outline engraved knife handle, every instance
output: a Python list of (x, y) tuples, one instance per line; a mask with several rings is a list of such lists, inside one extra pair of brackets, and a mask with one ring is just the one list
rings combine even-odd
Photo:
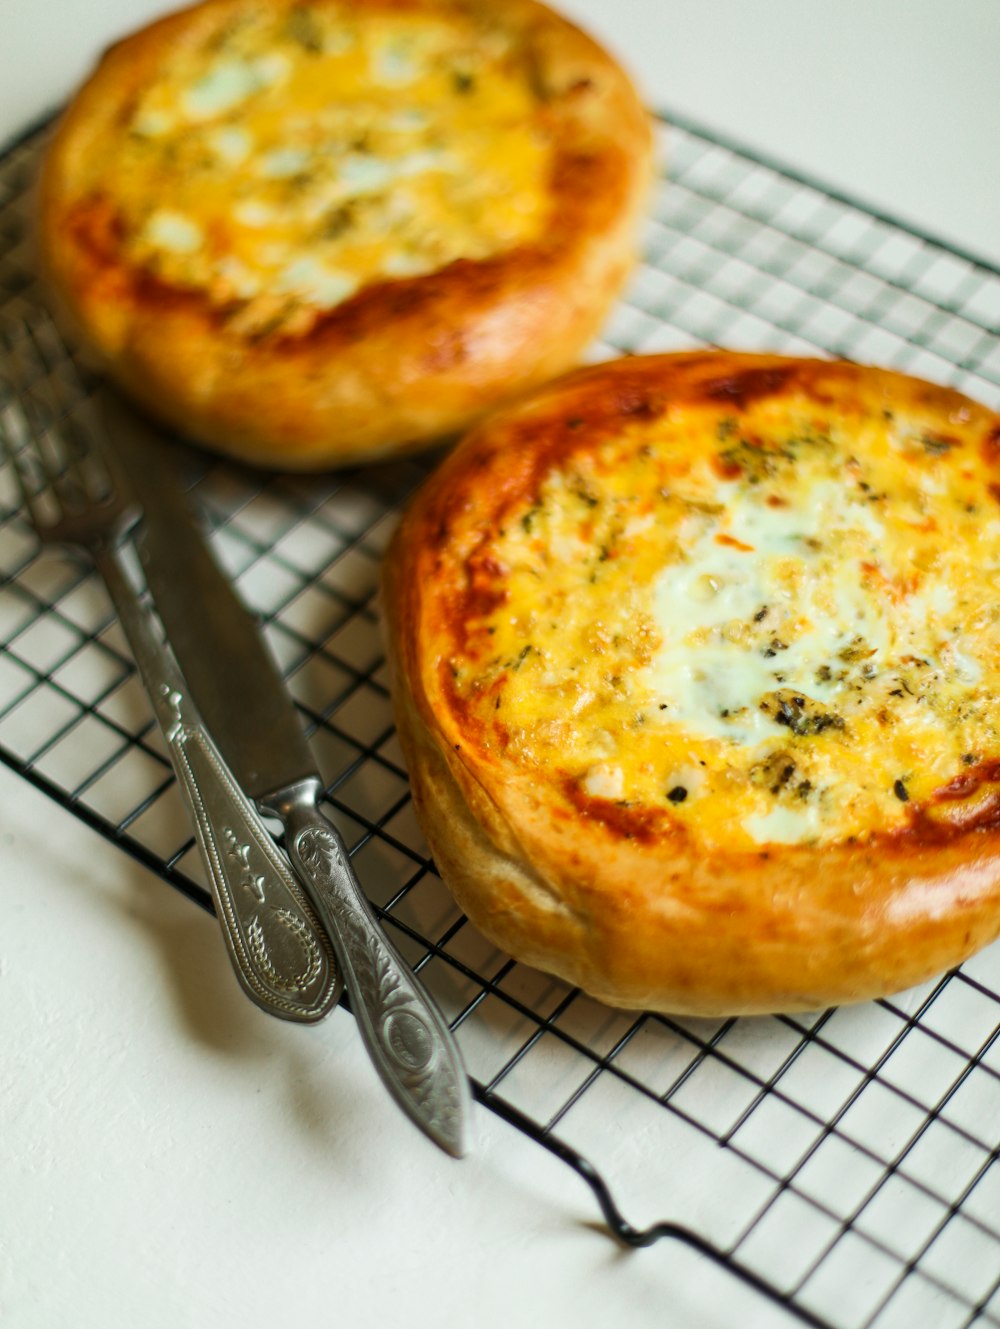
[(261, 800), (261, 805), (283, 820), (290, 857), (334, 945), (361, 1034), (381, 1078), (398, 1103), (437, 1144), (458, 1158), (466, 1152), (470, 1101), (466, 1072), (449, 1027), (428, 994), (382, 930), (360, 886), (339, 833), (318, 807), (320, 781), (310, 778)]
[(162, 732), (210, 880), (212, 896), (228, 953), (239, 982), (252, 1001), (270, 1014), (295, 1022), (312, 1024), (323, 1018), (338, 1000), (342, 985), (331, 946), (302, 891), (254, 807), (238, 787), (186, 693), (186, 685), (170, 653), (154, 631), (152, 619), (126, 575), (119, 550), (106, 547), (95, 552), (95, 561), (107, 586)]

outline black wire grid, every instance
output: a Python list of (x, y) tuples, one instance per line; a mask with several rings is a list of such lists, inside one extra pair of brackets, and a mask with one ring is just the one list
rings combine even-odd
[[(663, 1237), (685, 1243), (762, 1294), (760, 1323), (802, 1322), (851, 1329), (1000, 1324), (1000, 944), (953, 973), (891, 1000), (791, 1017), (704, 1020), (615, 1012), (498, 952), (461, 916), (437, 877), (416, 824), (391, 718), (374, 596), (380, 558), (402, 503), (426, 473), (428, 462), (407, 461), (339, 475), (299, 478), (252, 473), (192, 450), (184, 458), (215, 528), (215, 547), (246, 600), (260, 614), (307, 727), (355, 867), (382, 920), (452, 1022), (481, 1102), (571, 1164), (591, 1186), (612, 1232), (623, 1242), (642, 1246)], [(640, 269), (613, 314), (597, 356), (704, 345), (842, 355), (952, 384), (996, 409), (1000, 402), (1000, 272), (674, 119), (664, 135), (670, 173), (656, 191)], [(6, 466), (0, 473), (0, 749), (6, 764), (208, 909), (209, 899), (166, 758), (103, 589), (85, 567), (40, 551)], [(0, 159), (0, 308), (27, 313), (38, 299), (28, 251), (30, 182), (39, 150), (32, 137)]]

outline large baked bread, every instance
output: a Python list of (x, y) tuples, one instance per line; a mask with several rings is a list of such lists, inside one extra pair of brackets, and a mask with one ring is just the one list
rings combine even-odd
[(141, 30), (109, 50), (62, 120), (46, 158), (41, 182), (39, 227), (41, 263), (67, 320), (123, 388), (169, 423), (243, 460), (284, 468), (317, 468), (385, 455), (463, 429), (488, 408), (568, 368), (594, 334), (629, 269), (649, 172), (650, 128), (634, 89), (617, 64), (578, 29), (532, 0), (207, 0)]
[(479, 426), (430, 479), (402, 521), (386, 563), (385, 589), (398, 723), (419, 816), (443, 877), (475, 925), (514, 956), (560, 975), (612, 1005), (714, 1014), (817, 1008), (900, 990), (959, 962), (1000, 933), (1000, 418), (955, 392), (893, 373), (843, 363), (707, 352), (623, 360), (577, 372)]

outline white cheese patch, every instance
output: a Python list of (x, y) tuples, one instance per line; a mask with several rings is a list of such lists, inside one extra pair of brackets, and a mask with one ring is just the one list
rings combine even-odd
[(677, 767), (668, 774), (665, 785), (668, 790), (678, 787), (683, 788), (688, 796), (697, 794), (706, 782), (705, 772), (702, 766), (690, 764)]
[(357, 276), (327, 266), (313, 258), (307, 256), (298, 259), (287, 266), (278, 276), (276, 287), (280, 291), (298, 294), (316, 307), (323, 309), (332, 308), (352, 295), (358, 288)]
[[(781, 726), (759, 708), (762, 695), (785, 686), (823, 703), (830, 703), (841, 687), (835, 679), (824, 683), (818, 673), (857, 637), (863, 638), (876, 666), (890, 645), (885, 605), (864, 589), (861, 562), (885, 534), (869, 507), (852, 502), (836, 484), (827, 481), (813, 486), (801, 507), (774, 508), (734, 484), (720, 486), (718, 498), (732, 517), (704, 516), (688, 521), (681, 533), (688, 560), (663, 572), (653, 586), (653, 616), (663, 641), (643, 679), (664, 706), (662, 720), (689, 725), (703, 733), (750, 745), (781, 731)], [(860, 553), (822, 561), (823, 542), (848, 533), (860, 547)], [(766, 657), (760, 643), (769, 631), (780, 634), (786, 621), (796, 625), (779, 652)], [(753, 634), (746, 629), (766, 608), (766, 626)]]
[(181, 99), (182, 108), (189, 118), (197, 120), (213, 118), (235, 108), (260, 88), (260, 80), (252, 64), (237, 60), (224, 60), (216, 63), (209, 71), (183, 92)]
[(781, 807), (777, 807), (766, 814), (751, 814), (743, 819), (742, 826), (755, 842), (762, 844), (772, 843), (787, 844), (799, 843), (815, 838), (823, 827), (818, 810), (815, 806), (804, 812)]
[(963, 684), (976, 684), (982, 682), (983, 672), (981, 664), (971, 656), (965, 652), (953, 641), (949, 641), (944, 646), (941, 653), (943, 663), (956, 678)]
[(217, 261), (215, 268), (217, 273), (239, 299), (250, 299), (259, 294), (261, 289), (261, 280), (238, 259), (233, 256), (226, 256)]
[(350, 154), (344, 158), (339, 169), (339, 180), (348, 195), (357, 195), (376, 192), (386, 187), (394, 177), (393, 166), (375, 155), (361, 154)]
[(342, 192), (350, 196), (376, 193), (387, 188), (394, 180), (410, 178), (432, 170), (452, 170), (454, 165), (447, 154), (438, 149), (429, 149), (406, 154), (390, 162), (374, 154), (348, 154), (339, 165), (338, 179)]
[(228, 165), (238, 165), (247, 159), (253, 149), (253, 138), (247, 130), (239, 126), (227, 125), (213, 130), (207, 140), (209, 146), (219, 159)]
[(655, 524), (655, 518), (651, 513), (630, 518), (626, 523), (623, 530), (623, 536), (627, 539), (631, 539), (651, 529)]
[(152, 138), (162, 137), (171, 132), (174, 127), (174, 119), (167, 112), (149, 109), (139, 111), (133, 119), (131, 127), (133, 131), (143, 137)]
[(991, 519), (982, 523), (978, 530), (978, 536), (980, 541), (992, 549), (995, 549), (1000, 541), (1000, 520)]
[(263, 155), (259, 162), (258, 173), (261, 177), (271, 179), (286, 179), (300, 174), (310, 165), (311, 155), (306, 148), (282, 147), (271, 151)]
[[(590, 688), (583, 688), (578, 690), (577, 694), (570, 708), (571, 713), (575, 715), (585, 710), (591, 703), (594, 699), (595, 694)], [(547, 679), (547, 686), (555, 686), (558, 680), (556, 676), (550, 674)]]
[(153, 247), (175, 254), (192, 254), (202, 247), (204, 237), (201, 227), (192, 219), (181, 213), (164, 209), (160, 209), (150, 215), (143, 232), (145, 241)]
[(590, 768), (583, 779), (583, 789), (588, 796), (615, 800), (623, 799), (625, 789), (624, 774), (620, 766), (601, 763)]
[(452, 169), (454, 164), (445, 152), (439, 149), (427, 149), (405, 155), (397, 159), (393, 173), (398, 178), (412, 177), (433, 170), (441, 170)]
[(260, 228), (275, 224), (280, 218), (280, 213), (270, 205), (260, 200), (248, 199), (237, 204), (233, 210), (233, 218), (241, 224), (254, 228)]
[(387, 276), (401, 278), (419, 275), (433, 269), (435, 263), (426, 257), (401, 251), (393, 251), (388, 254), (381, 265), (383, 271)]
[(287, 55), (278, 51), (273, 51), (259, 57), (252, 62), (253, 71), (258, 87), (271, 87), (283, 81), (291, 71), (291, 63)]
[(211, 119), (231, 111), (256, 93), (275, 85), (286, 77), (290, 69), (288, 58), (279, 52), (273, 52), (254, 60), (220, 59), (201, 77), (182, 92), (181, 106), (188, 118), (197, 121)]
[(395, 87), (412, 83), (419, 75), (421, 70), (411, 43), (402, 38), (394, 37), (378, 45), (372, 57), (372, 76), (376, 83)]

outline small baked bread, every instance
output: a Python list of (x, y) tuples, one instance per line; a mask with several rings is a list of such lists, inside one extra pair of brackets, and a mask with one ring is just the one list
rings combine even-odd
[(490, 407), (569, 368), (597, 328), (629, 269), (649, 172), (651, 127), (632, 86), (617, 64), (581, 31), (532, 0), (207, 0), (145, 28), (109, 50), (62, 120), (43, 166), (39, 222), (41, 263), (67, 320), (119, 384), (161, 418), (205, 443), (250, 462), (286, 469), (326, 467), (390, 454), (463, 429)]
[(577, 372), (480, 425), (432, 476), (403, 519), (387, 559), (385, 589), (397, 715), (417, 812), (444, 879), (476, 926), (515, 957), (558, 974), (611, 1005), (714, 1015), (817, 1008), (898, 991), (959, 962), (1000, 932), (1000, 417), (953, 391), (885, 371), (843, 363), (707, 352), (622, 360)]

